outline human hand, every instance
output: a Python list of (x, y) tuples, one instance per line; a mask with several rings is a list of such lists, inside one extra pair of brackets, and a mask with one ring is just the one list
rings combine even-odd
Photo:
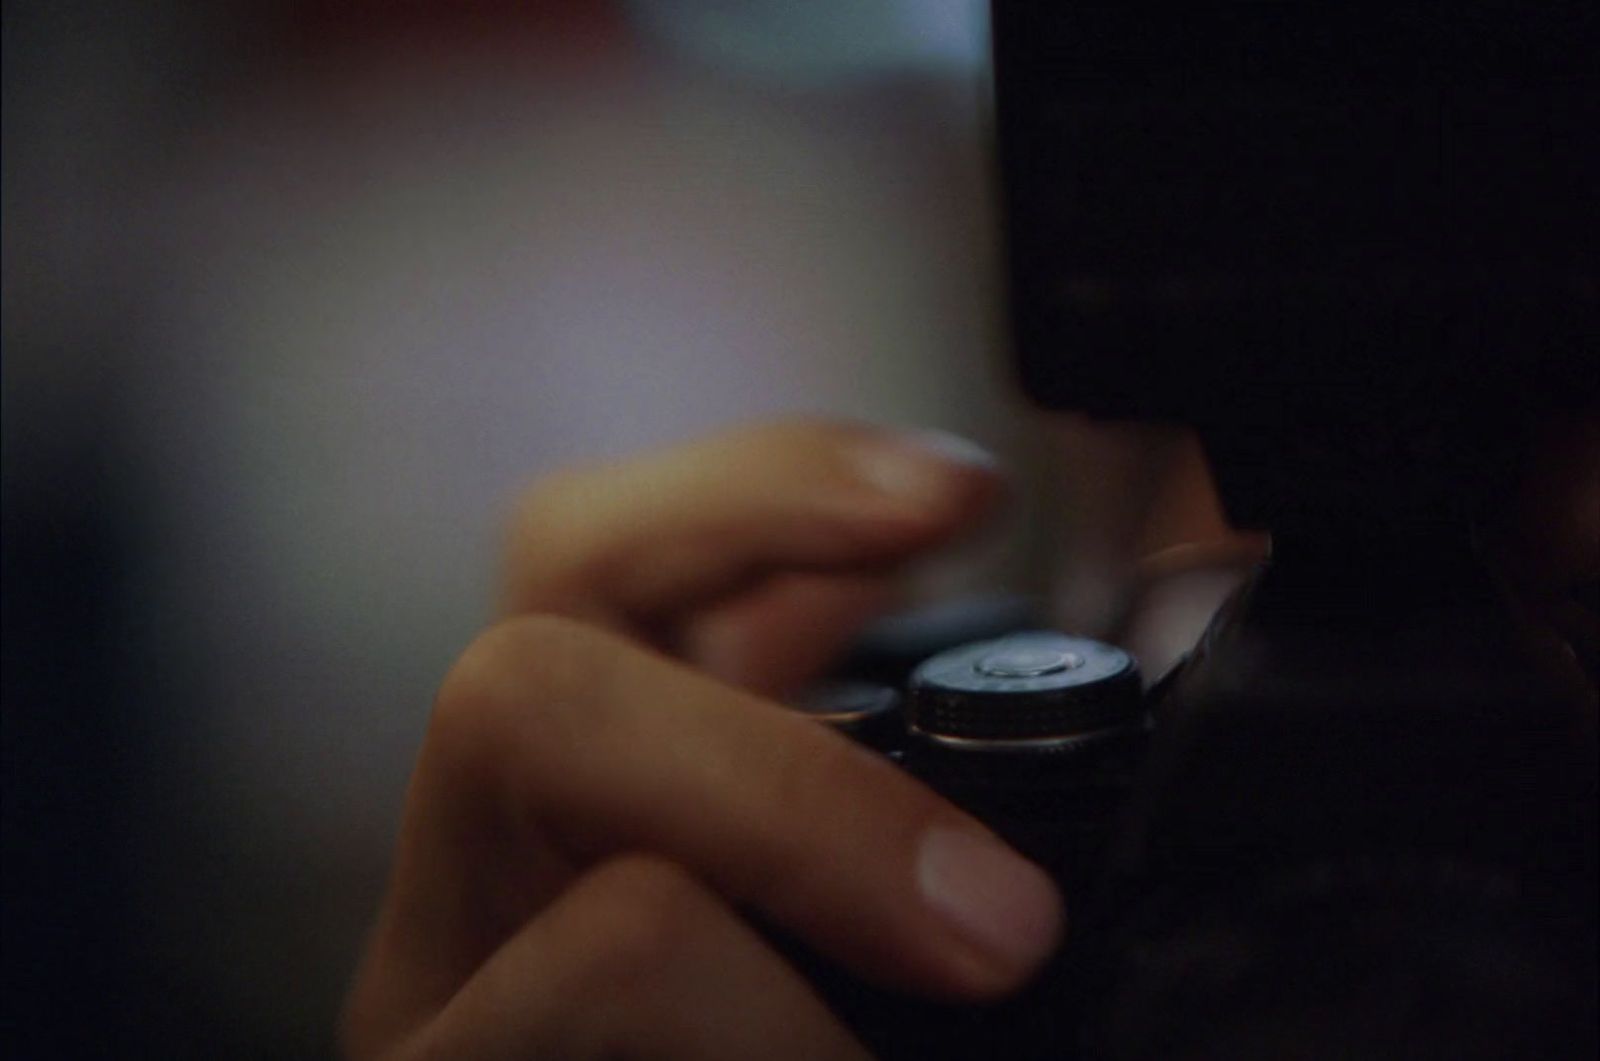
[(409, 790), (393, 875), (344, 1017), (344, 1043), (352, 1057), (846, 1058), (863, 1052), (804, 982), (736, 911), (750, 908), (867, 978), (949, 998), (986, 998), (1019, 985), (1053, 948), (1061, 930), (1060, 901), (1048, 879), (969, 817), (873, 755), (748, 690), (776, 691), (805, 680), (882, 600), (895, 567), (970, 527), (992, 503), (998, 486), (990, 468), (913, 441), (856, 426), (796, 423), (750, 429), (616, 465), (559, 475), (529, 496), (510, 547), (505, 618), (468, 648), (444, 682)]

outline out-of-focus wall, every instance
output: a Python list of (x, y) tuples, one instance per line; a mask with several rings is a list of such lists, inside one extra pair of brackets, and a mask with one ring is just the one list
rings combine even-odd
[[(620, 454), (750, 418), (802, 412), (959, 430), (1032, 467), (1035, 443), (1010, 394), (1000, 353), (983, 109), (981, 4), (881, 2), (824, 5), (644, 3), (458, 36), (447, 13), (389, 34), (381, 5), (241, 5), (197, 17), (158, 6), (148, 26), (135, 8), (30, 10), (6, 22), (7, 794), (56, 806), (64, 832), (6, 890), (59, 880), (78, 828), (94, 835), (88, 889), (38, 911), (96, 909), (114, 934), (102, 1008), (136, 1010), (106, 1024), (168, 1050), (283, 1057), (326, 1049), (336, 1003), (382, 880), (403, 784), (439, 677), (488, 614), (500, 510), (521, 485), (565, 461)], [(1026, 582), (1032, 527), (1025, 509), (999, 535), (923, 578), (923, 592)], [(8, 1020), (45, 1014), (37, 976), (7, 968)], [(78, 962), (68, 952), (47, 976), (70, 986)], [(89, 667), (97, 678), (63, 693), (60, 677)], [(63, 945), (92, 948), (81, 927)]]

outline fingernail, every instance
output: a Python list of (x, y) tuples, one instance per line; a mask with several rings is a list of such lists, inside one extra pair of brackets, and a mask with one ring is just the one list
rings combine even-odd
[(999, 464), (988, 451), (966, 438), (946, 432), (932, 430), (897, 435), (864, 448), (858, 455), (858, 469), (863, 478), (879, 490), (919, 507), (937, 507), (946, 503), (962, 487), (962, 473), (977, 470), (993, 472)]
[(930, 830), (923, 839), (917, 868), (918, 883), (925, 901), (990, 962), (1000, 983), (975, 985), (981, 987), (1013, 986), (1055, 950), (1063, 922), (1061, 897), (1049, 877), (1038, 867), (1022, 858), (995, 838), (975, 829), (943, 827)]

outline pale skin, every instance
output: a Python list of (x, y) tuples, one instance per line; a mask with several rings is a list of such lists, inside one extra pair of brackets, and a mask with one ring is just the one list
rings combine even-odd
[(896, 571), (980, 522), (1001, 490), (992, 466), (935, 441), (846, 424), (799, 422), (748, 428), (622, 463), (565, 473), (536, 487), (522, 506), (509, 548), (503, 618), (466, 649), (443, 683), (408, 792), (392, 878), (342, 1019), (342, 1043), (351, 1058), (863, 1058), (863, 1050), (739, 911), (756, 911), (868, 978), (936, 996), (979, 1000), (1017, 988), (1059, 943), (1066, 922), (1061, 898), (1047, 878), (954, 806), (836, 735), (779, 707), (772, 695), (807, 679), (886, 600)]

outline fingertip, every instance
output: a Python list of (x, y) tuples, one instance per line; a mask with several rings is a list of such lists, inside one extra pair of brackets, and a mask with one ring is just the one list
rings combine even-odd
[(935, 827), (922, 838), (917, 859), (916, 884), (923, 901), (942, 920), (962, 946), (958, 955), (956, 990), (974, 997), (989, 997), (1015, 989), (1058, 948), (1066, 923), (1061, 893), (1045, 872), (984, 831), (968, 827)]
[(941, 457), (953, 465), (970, 469), (998, 473), (1001, 464), (993, 453), (976, 442), (964, 436), (940, 429), (922, 429), (901, 436), (906, 443), (931, 454)]
[(1000, 493), (1005, 479), (999, 462), (992, 453), (969, 439), (945, 431), (921, 431), (878, 435), (859, 445), (853, 455), (854, 472), (865, 485), (909, 512), (937, 522), (952, 522), (973, 516), (986, 509)]

